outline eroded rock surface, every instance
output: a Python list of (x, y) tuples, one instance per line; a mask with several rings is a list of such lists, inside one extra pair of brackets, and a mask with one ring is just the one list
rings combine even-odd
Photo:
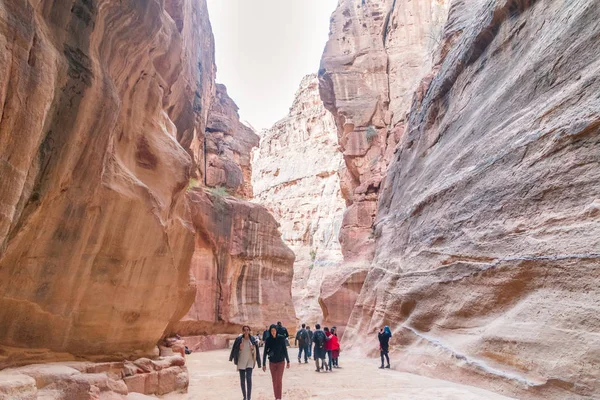
[(213, 41), (204, 0), (122, 2), (112, 1), (8, 1), (0, 6), (0, 164), (0, 344), (0, 367), (40, 360), (70, 359), (74, 356), (110, 358), (150, 354), (169, 321), (181, 318), (193, 300), (194, 292), (189, 280), (189, 266), (194, 247), (193, 230), (183, 222), (186, 218), (185, 193), (192, 165), (193, 143), (205, 127), (214, 81)]
[(188, 196), (192, 212), (192, 219), (196, 234), (196, 248), (192, 260), (191, 269), (198, 288), (194, 304), (184, 318), (172, 327), (172, 331), (184, 336), (211, 335), (218, 333), (240, 334), (242, 325), (247, 324), (254, 330), (281, 320), (287, 326), (295, 326), (295, 315), (291, 294), (294, 254), (284, 243), (278, 230), (278, 224), (270, 213), (262, 206), (202, 188), (189, 190)]
[(251, 180), (252, 175), (251, 156), (252, 149), (259, 145), (259, 138), (252, 129), (240, 122), (238, 112), (238, 107), (228, 95), (225, 85), (217, 84), (215, 98), (210, 110), (206, 133), (206, 186), (213, 187), (221, 187), (238, 196), (248, 199), (252, 198), (253, 194)]
[(332, 16), (330, 34), (322, 59), (319, 74), (321, 96), (327, 109), (333, 113), (338, 130), (339, 141), (347, 169), (342, 171), (342, 193), (348, 204), (343, 220), (340, 236), (345, 261), (370, 261), (373, 257), (375, 247), (373, 229), (380, 187), (395, 147), (403, 134), (412, 96), (421, 78), (431, 67), (431, 56), (446, 16), (448, 0), (425, 0), (405, 1), (383, 0), (341, 0)]
[(392, 349), (399, 369), (475, 384), (523, 398), (566, 399), (595, 398), (600, 392), (600, 335), (600, 167), (600, 24), (600, 9), (595, 1), (454, 1), (440, 48), (438, 62), (416, 92), (406, 133), (400, 139), (380, 199), (376, 228), (377, 253), (343, 339), (357, 344), (370, 335), (369, 349), (376, 350), (375, 330), (385, 323), (393, 328)]
[(110, 362), (97, 364), (82, 362), (40, 364), (0, 371), (0, 399), (13, 400), (118, 400), (141, 398), (143, 394), (154, 395), (162, 395), (173, 392), (186, 392), (189, 384), (188, 374), (184, 359), (178, 355), (152, 360), (144, 358), (131, 362)]
[[(255, 201), (266, 207), (280, 224), (283, 239), (295, 253), (293, 293), (296, 312), (301, 321), (313, 324), (323, 321), (323, 311), (319, 302), (321, 286), (325, 281), (337, 281), (343, 259), (338, 239), (345, 203), (340, 190), (340, 181), (338, 173), (343, 164), (342, 156), (338, 149), (336, 128), (332, 115), (324, 108), (318, 92), (318, 81), (316, 75), (308, 75), (302, 81), (288, 115), (279, 121), (270, 129), (263, 131), (260, 146), (254, 155), (253, 185), (255, 189)], [(349, 310), (342, 319), (348, 320)], [(336, 312), (332, 307), (331, 314)]]

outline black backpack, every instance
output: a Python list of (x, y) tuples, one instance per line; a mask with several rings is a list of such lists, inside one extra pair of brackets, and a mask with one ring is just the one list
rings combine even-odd
[(306, 330), (304, 328), (297, 332), (296, 339), (302, 344), (307, 344), (308, 342), (308, 334)]
[(313, 340), (316, 346), (320, 349), (324, 348), (325, 340), (326, 340), (324, 332), (320, 331), (317, 331), (314, 333)]

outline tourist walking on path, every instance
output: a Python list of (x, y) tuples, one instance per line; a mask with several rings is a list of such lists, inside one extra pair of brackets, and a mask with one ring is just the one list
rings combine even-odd
[(308, 346), (308, 358), (310, 359), (312, 356), (312, 351), (313, 337), (313, 333), (309, 326), (306, 327), (309, 339)]
[(285, 337), (285, 342), (287, 347), (288, 346), (290, 345), (289, 342), (288, 337), (289, 339), (289, 334), (287, 328), (281, 325), (283, 324), (279, 321), (277, 323), (277, 334)]
[(384, 369), (384, 355), (387, 362), (386, 368), (390, 368), (389, 349), (389, 341), (392, 336), (391, 330), (388, 325), (383, 328), (379, 330), (378, 336), (380, 347), (381, 366), (379, 368)]
[(285, 337), (277, 334), (277, 326), (273, 324), (269, 329), (270, 335), (265, 342), (263, 357), (263, 371), (266, 371), (266, 357), (269, 356), (269, 368), (271, 373), (274, 393), (276, 399), (279, 400), (282, 398), (282, 381), (285, 365), (285, 361), (287, 361), (287, 368), (290, 368), (290, 362), (285, 341)]
[(326, 337), (325, 350), (327, 354), (327, 364), (329, 371), (332, 371), (333, 361), (332, 356), (333, 346), (333, 342), (332, 338), (335, 337), (330, 331), (328, 327), (325, 327), (324, 330)]
[(242, 331), (243, 331), (242, 335), (238, 336), (235, 340), (230, 354), (229, 361), (233, 360), (239, 372), (241, 388), (244, 400), (251, 400), (252, 384), (252, 372), (256, 362), (258, 363), (258, 367), (261, 368), (261, 362), (258, 341), (255, 337), (251, 335), (249, 326), (243, 326)]
[[(321, 368), (327, 370), (327, 366), (325, 363), (325, 353), (326, 355), (325, 344), (327, 340), (325, 334), (320, 328), (320, 324), (316, 324), (316, 329), (313, 335), (314, 348), (313, 349), (313, 356), (315, 361), (316, 367), (316, 372), (320, 372)], [(319, 360), (321, 360), (321, 364), (320, 366)]]
[(333, 367), (337, 368), (341, 368), (339, 366), (339, 355), (341, 350), (338, 337), (337, 334), (337, 328), (333, 327), (331, 330), (332, 335), (330, 339), (332, 349), (332, 353)]
[(308, 364), (308, 346), (309, 340), (308, 333), (306, 330), (306, 325), (303, 323), (301, 328), (296, 334), (295, 339), (295, 343), (298, 347), (298, 362), (301, 362), (302, 353), (304, 352), (304, 362)]

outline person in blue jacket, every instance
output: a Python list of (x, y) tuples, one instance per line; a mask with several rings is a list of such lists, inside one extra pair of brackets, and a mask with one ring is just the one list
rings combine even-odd
[[(384, 369), (382, 368), (390, 368), (389, 349), (389, 341), (392, 336), (391, 330), (388, 325), (383, 328), (381, 328), (378, 334), (378, 337), (380, 345), (380, 349), (381, 365), (379, 368)], [(387, 365), (384, 367), (384, 356), (387, 361)]]

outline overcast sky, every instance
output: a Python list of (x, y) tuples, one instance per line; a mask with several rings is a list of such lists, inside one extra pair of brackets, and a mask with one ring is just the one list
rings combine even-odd
[(294, 95), (303, 76), (318, 71), (321, 55), (328, 37), (330, 16), (337, 4), (337, 0), (208, 0), (209, 12), (216, 44), (217, 82), (226, 84), (229, 94), (239, 107), (242, 121), (247, 121), (257, 129), (268, 128), (286, 115), (292, 103)]

